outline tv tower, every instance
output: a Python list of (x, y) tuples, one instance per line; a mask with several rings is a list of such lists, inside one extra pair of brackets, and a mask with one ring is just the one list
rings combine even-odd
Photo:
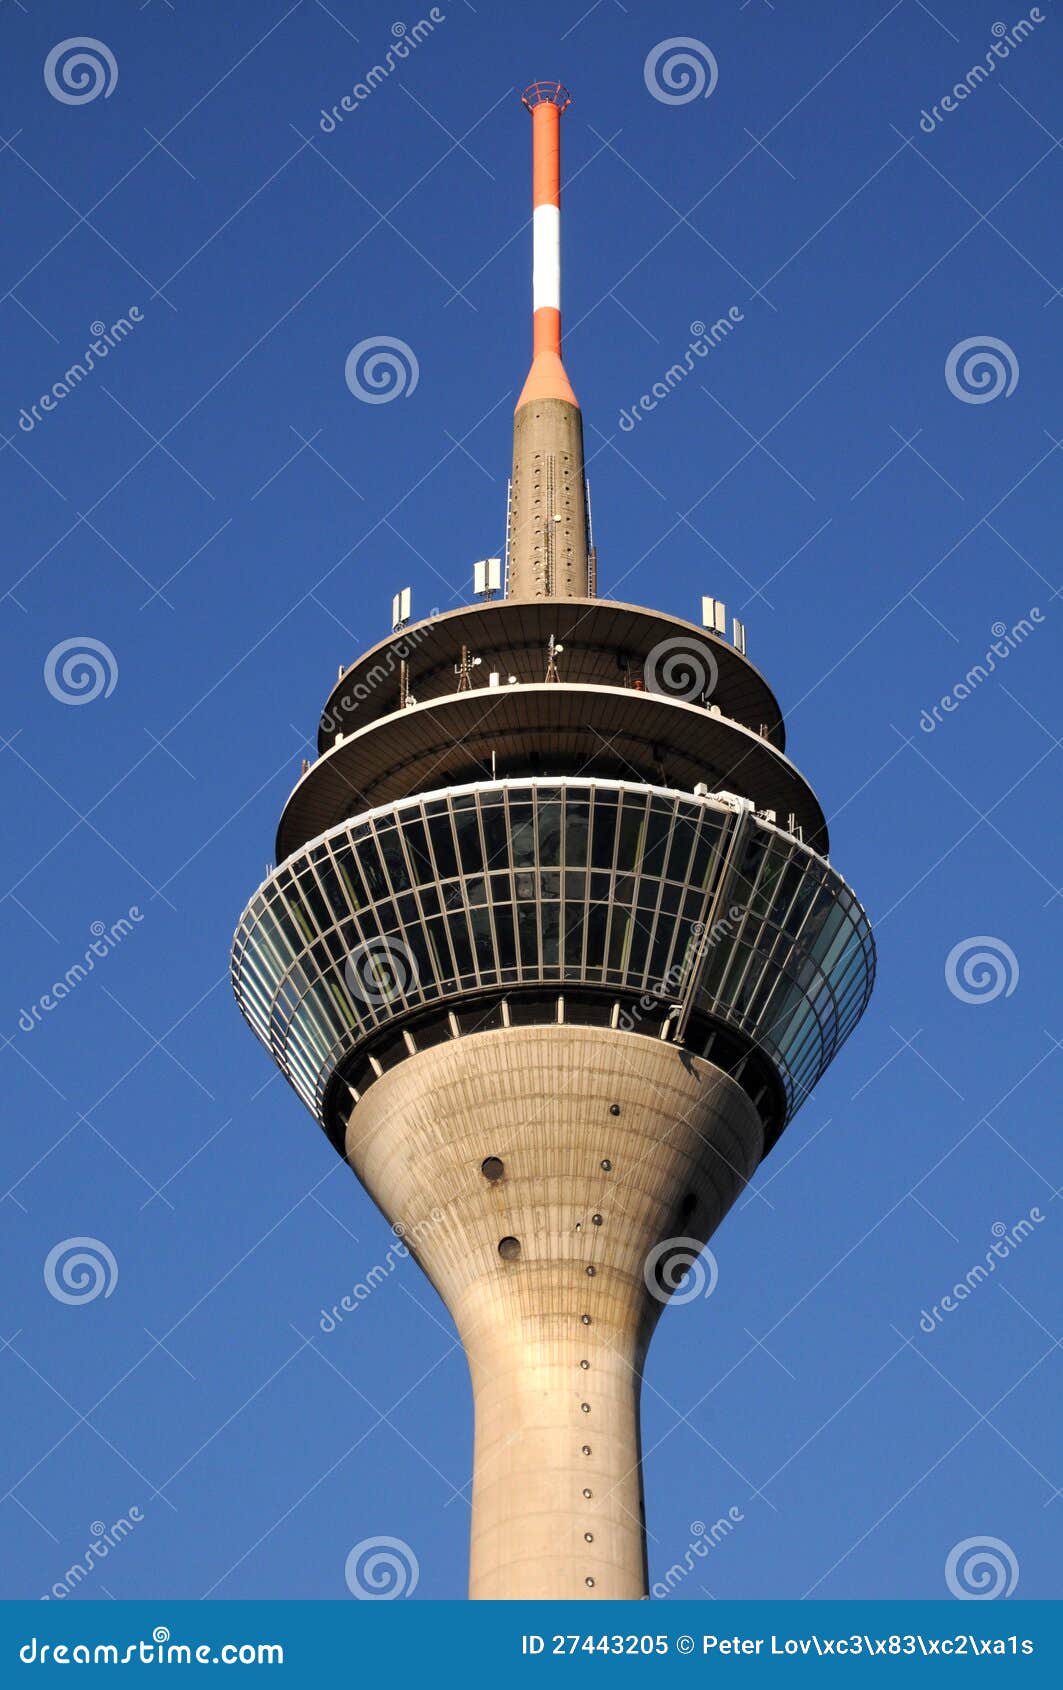
[(477, 604), (411, 621), (408, 593), (396, 595), (392, 634), (343, 670), (322, 712), (318, 756), (294, 787), (280, 818), (274, 868), (249, 903), (233, 940), (232, 979), (242, 1013), (340, 1153), (402, 1236), (449, 1308), (467, 1353), (476, 1407), (469, 1594), (477, 1598), (642, 1598), (648, 1591), (639, 1433), (640, 1378), (653, 1328), (670, 1294), (705, 1271), (698, 1254), (865, 1010), (875, 973), (872, 934), (861, 906), (828, 860), (827, 825), (813, 789), (786, 756), (781, 708), (719, 600), (704, 598), (700, 624), (597, 596), (579, 406), (562, 364), (560, 320), (560, 121), (570, 97), (558, 83), (534, 83), (523, 95), (533, 126), (534, 354), (515, 412), (506, 555), (476, 564)]

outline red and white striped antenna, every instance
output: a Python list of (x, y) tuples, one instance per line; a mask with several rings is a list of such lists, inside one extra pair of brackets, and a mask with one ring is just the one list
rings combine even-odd
[(534, 82), (523, 92), (522, 101), (533, 118), (533, 362), (518, 403), (518, 407), (532, 399), (557, 398), (574, 405), (578, 403), (563, 367), (561, 356), (560, 167), (560, 118), (571, 102), (571, 95), (560, 82)]

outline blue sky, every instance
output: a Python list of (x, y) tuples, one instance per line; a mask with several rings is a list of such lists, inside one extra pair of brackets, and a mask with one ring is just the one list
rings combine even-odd
[[(967, 0), (852, 0), (844, 7), (745, 4), (492, 7), (445, 0), (442, 21), (331, 134), (319, 122), (418, 17), (342, 0), (121, 7), (11, 1), (0, 15), (4, 117), (3, 604), (3, 1079), (2, 1594), (41, 1596), (93, 1542), (93, 1523), (143, 1516), (79, 1589), (80, 1596), (349, 1599), (344, 1561), (362, 1538), (399, 1537), (418, 1561), (417, 1600), (464, 1593), (472, 1421), (465, 1365), (445, 1311), (410, 1261), (328, 1337), (316, 1322), (393, 1244), (381, 1218), (242, 1024), (226, 983), (231, 929), (272, 855), (274, 826), (339, 665), (387, 632), (391, 591), (410, 584), (416, 616), (469, 597), (472, 560), (501, 547), (511, 408), (526, 370), (530, 337), (529, 132), (517, 93), (532, 77), (563, 77), (575, 96), (564, 122), (566, 363), (585, 410), (601, 592), (695, 618), (703, 592), (725, 599), (788, 714), (789, 748), (831, 817), (832, 855), (876, 923), (881, 975), (867, 1018), (716, 1237), (716, 1292), (665, 1314), (651, 1353), (643, 1407), (652, 1578), (684, 1558), (701, 1521), (741, 1518), (669, 1597), (944, 1597), (948, 1553), (975, 1536), (1006, 1544), (1027, 1598), (1058, 1589), (1060, 1311), (1058, 529), (1061, 484), (1060, 20), (1056, 8), (950, 112), (939, 103), (1020, 16)], [(359, 403), (343, 379), (352, 346), (383, 335), (404, 341), (417, 361), (417, 386), (390, 404)], [(43, 1265), (56, 1243), (83, 1236), (107, 1246), (118, 1269), (110, 1294), (71, 1306), (48, 1294)], [(700, 39), (719, 69), (710, 97), (667, 103), (646, 86), (646, 57), (674, 36)], [(51, 48), (78, 35), (105, 42), (111, 92), (77, 104), (54, 98), (42, 73)], [(691, 378), (630, 430), (618, 420), (732, 306), (742, 317)], [(106, 648), (100, 696), (72, 706), (46, 661), (61, 643), (86, 638)], [(1036, 1208), (1027, 1238), (928, 1333), (919, 1319)], [(29, 412), (107, 323), (133, 327), (52, 411)], [(970, 1003), (949, 989), (945, 963), (984, 936), (999, 963)], [(31, 1006), (122, 917), (129, 926), (67, 999), (35, 1016)], [(1001, 375), (965, 388), (963, 342), (989, 338)], [(965, 697), (953, 689), (1023, 617), (1027, 627)]]

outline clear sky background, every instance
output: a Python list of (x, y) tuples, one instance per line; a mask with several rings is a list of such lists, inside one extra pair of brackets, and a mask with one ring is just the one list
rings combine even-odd
[[(943, 1597), (949, 1550), (987, 1534), (1009, 1546), (1023, 1597), (1058, 1595), (1060, 1521), (1060, 900), (1058, 515), (1062, 482), (1059, 9), (928, 135), (919, 121), (1024, 13), (980, 0), (811, 3), (492, 5), (443, 0), (444, 20), (331, 135), (318, 122), (422, 14), (339, 0), (152, 0), (143, 6), (9, 0), (0, 14), (2, 132), (3, 879), (0, 885), (4, 1446), (0, 1496), (4, 1596), (41, 1596), (106, 1525), (138, 1508), (144, 1520), (79, 1589), (83, 1597), (348, 1598), (344, 1560), (364, 1537), (400, 1537), (419, 1562), (415, 1599), (461, 1597), (466, 1573), (472, 1410), (465, 1365), (445, 1310), (409, 1260), (330, 1336), (317, 1323), (394, 1245), (386, 1225), (241, 1022), (226, 980), (231, 929), (272, 856), (274, 827), (339, 666), (388, 631), (391, 591), (410, 584), (416, 617), (469, 598), (472, 560), (501, 548), (512, 409), (530, 347), (529, 123), (518, 92), (533, 77), (564, 78), (566, 363), (585, 410), (601, 593), (696, 618), (703, 592), (724, 598), (787, 711), (790, 753), (824, 801), (835, 860), (875, 922), (881, 975), (866, 1019), (715, 1238), (715, 1294), (666, 1312), (651, 1352), (643, 1404), (652, 1578), (683, 1559), (700, 1523), (741, 1516), (670, 1597)], [(360, 403), (343, 380), (351, 347), (379, 335), (401, 338), (417, 357), (417, 388), (387, 405)], [(53, 45), (83, 34), (106, 42), (119, 72), (110, 96), (70, 105), (50, 94), (42, 70)], [(42, 1270), (53, 1245), (77, 1236), (100, 1240), (118, 1263), (112, 1294), (71, 1306), (49, 1294)], [(646, 88), (646, 55), (678, 35), (701, 39), (719, 65), (712, 97), (666, 104)], [(46, 657), (61, 642), (89, 637), (110, 652), (111, 693), (71, 706), (45, 684)], [(972, 337), (1002, 341), (1014, 391), (974, 404), (946, 383), (949, 351)], [(619, 418), (732, 305), (742, 321), (653, 413), (625, 432)], [(131, 306), (143, 319), (84, 381), (28, 431), (19, 416)], [(1036, 1207), (1030, 1237), (929, 1334), (919, 1318)], [(142, 918), (68, 998), (34, 1020), (31, 1006), (134, 905)], [(1043, 620), (929, 733), (920, 721), (1034, 607)], [(993, 941), (1002, 972), (966, 1003), (946, 983), (949, 953), (981, 935)]]

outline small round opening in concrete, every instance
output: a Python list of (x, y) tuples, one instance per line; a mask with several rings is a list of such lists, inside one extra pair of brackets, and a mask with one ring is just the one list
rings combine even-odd
[(584, 1456), (588, 1456), (592, 1453), (590, 1446), (584, 1445), (582, 1448), (581, 1452)]
[(615, 1117), (620, 1115), (621, 1111), (619, 1103), (613, 1103), (610, 1107), (610, 1114)]
[(584, 1534), (584, 1538), (585, 1542), (590, 1543), (594, 1541), (593, 1534), (588, 1532)]
[(612, 1167), (612, 1162), (608, 1159), (603, 1159), (600, 1164), (601, 1168), (605, 1171), (611, 1171)]
[(488, 1181), (493, 1182), (502, 1178), (504, 1174), (504, 1164), (498, 1157), (490, 1156), (481, 1163), (481, 1172)]
[(591, 1412), (589, 1403), (581, 1403), (581, 1411), (586, 1414)]
[(592, 1217), (592, 1225), (599, 1226), (603, 1224), (603, 1216), (599, 1213), (595, 1213)]
[(595, 1580), (591, 1577), (587, 1577), (585, 1580), (585, 1585), (589, 1588), (593, 1588), (595, 1584)]
[(579, 1364), (581, 1369), (586, 1370), (589, 1368), (589, 1361), (586, 1359), (581, 1359)]
[(591, 1325), (591, 1317), (585, 1313), (581, 1315), (581, 1323), (585, 1325)]
[(585, 1272), (588, 1277), (594, 1277), (596, 1274), (596, 1270), (594, 1266), (587, 1266)]
[(509, 1261), (519, 1258), (521, 1251), (520, 1241), (516, 1237), (508, 1236), (500, 1240), (498, 1246), (498, 1252), (502, 1259)]
[(588, 1488), (583, 1488), (582, 1494), (585, 1499), (590, 1499), (592, 1496), (592, 1491)]

